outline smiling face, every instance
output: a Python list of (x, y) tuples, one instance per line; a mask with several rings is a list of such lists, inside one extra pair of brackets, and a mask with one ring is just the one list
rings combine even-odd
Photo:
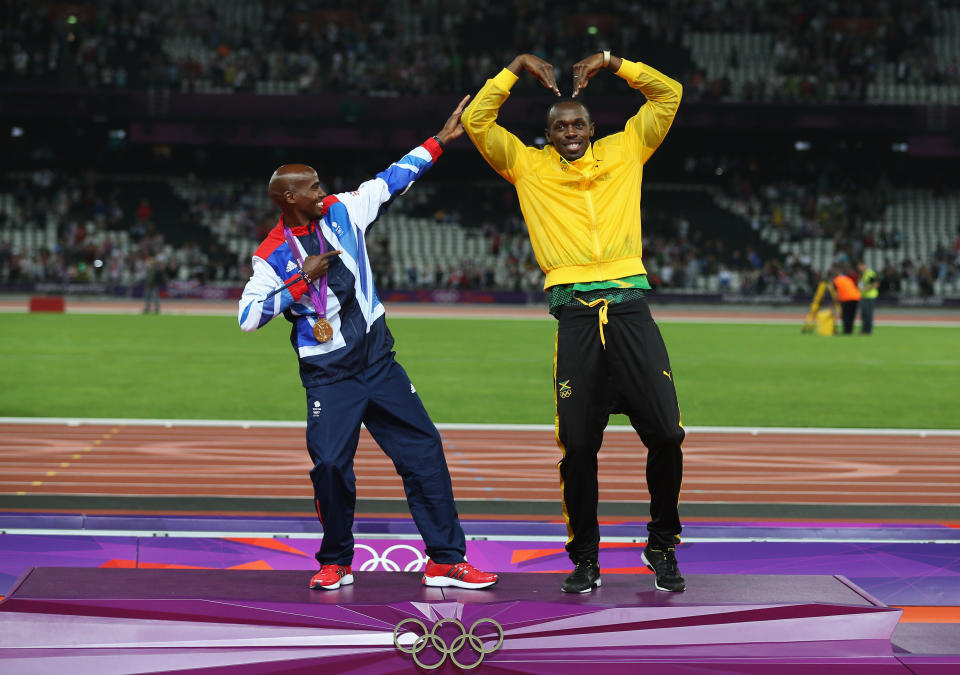
[(563, 101), (553, 105), (548, 114), (545, 136), (548, 141), (565, 160), (570, 161), (578, 159), (584, 155), (594, 133), (594, 125), (591, 120), (589, 112), (584, 105), (576, 101)]
[(311, 167), (302, 164), (282, 165), (272, 176), (269, 185), (269, 194), (271, 199), (283, 209), (284, 213), (299, 216), (306, 222), (321, 217), (323, 213), (322, 199), (328, 195), (321, 186), (317, 172)]

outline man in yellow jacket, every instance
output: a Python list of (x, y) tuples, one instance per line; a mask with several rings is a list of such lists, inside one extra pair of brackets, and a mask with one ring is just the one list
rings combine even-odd
[[(536, 258), (546, 276), (551, 312), (558, 319), (555, 358), (556, 437), (563, 454), (559, 466), (564, 514), (568, 529), (567, 551), (576, 567), (561, 585), (564, 592), (587, 593), (600, 585), (597, 458), (610, 413), (625, 412), (648, 450), (646, 476), (651, 501), (644, 563), (656, 573), (655, 587), (670, 592), (686, 588), (673, 552), (681, 531), (678, 504), (682, 475), (682, 443), (684, 435), (671, 368), (664, 343), (643, 295), (650, 289), (642, 259), (640, 204), (643, 166), (664, 139), (681, 101), (681, 84), (652, 68), (602, 51), (582, 60), (573, 66), (573, 98), (556, 102), (548, 111), (545, 148), (530, 147), (497, 123), (498, 112), (524, 70), (559, 96), (552, 65), (532, 54), (523, 54), (484, 85), (460, 118), (468, 135), (492, 168), (515, 186)], [(595, 129), (588, 109), (575, 98), (601, 69), (610, 70), (648, 99), (620, 132), (592, 141)]]

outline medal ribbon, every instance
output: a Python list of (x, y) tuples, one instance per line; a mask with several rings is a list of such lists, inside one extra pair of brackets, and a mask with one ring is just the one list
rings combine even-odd
[[(318, 317), (325, 318), (326, 314), (327, 286), (328, 284), (327, 273), (324, 274), (320, 280), (320, 288), (319, 293), (312, 283), (308, 283), (308, 290), (312, 304)], [(281, 216), (281, 221), (285, 238), (302, 272), (304, 260), (291, 230), (286, 226)], [(320, 254), (326, 253), (325, 241), (320, 233), (319, 223), (315, 228), (315, 232), (320, 245)]]

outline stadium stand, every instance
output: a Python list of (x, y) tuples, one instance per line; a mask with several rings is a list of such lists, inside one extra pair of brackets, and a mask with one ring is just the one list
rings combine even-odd
[[(359, 130), (355, 148), (344, 142), (325, 179), (332, 189), (345, 189), (393, 156), (395, 148), (364, 146), (367, 137), (389, 139), (383, 128), (398, 125), (420, 139), (419, 120), (391, 120), (383, 111), (418, 109), (409, 99), (472, 92), (521, 46), (557, 60), (561, 80), (576, 56), (607, 45), (678, 76), (685, 85), (684, 105), (664, 151), (655, 156), (643, 189), (645, 253), (652, 276), (662, 293), (718, 293), (789, 297), (808, 293), (834, 262), (862, 258), (881, 273), (887, 296), (960, 298), (960, 192), (942, 177), (952, 159), (960, 92), (960, 1), (843, 3), (775, 0), (610, 1), (601, 13), (557, 13), (538, 0), (500, 3), (458, 0), (382, 3), (366, 0), (309, 3), (230, 0), (50, 3), (9, 0), (0, 6), (0, 85), (6, 99), (48, 110), (56, 92), (70, 92), (88, 116), (52, 111), (47, 127), (21, 113), (0, 111), (8, 129), (0, 182), (0, 284), (42, 281), (137, 283), (146, 257), (161, 256), (178, 282), (233, 287), (245, 279), (251, 250), (276, 217), (262, 193), (262, 173), (291, 156), (288, 139), (305, 135), (302, 122), (285, 122), (280, 147), (258, 137), (256, 118), (245, 146), (224, 136), (251, 97), (269, 102), (262, 110), (289, 109), (293, 102), (337, 96), (339, 122)], [(382, 288), (535, 289), (541, 284), (514, 198), (463, 145), (429, 179), (395, 204), (372, 232), (370, 243)], [(616, 79), (597, 77), (588, 93), (599, 104), (598, 125), (618, 124), (634, 106)], [(783, 115), (793, 122), (829, 114), (836, 124), (815, 121), (801, 133), (785, 127), (758, 136), (755, 121), (770, 126)], [(156, 143), (158, 118), (187, 126), (189, 133)], [(214, 98), (225, 122), (190, 107)], [(540, 95), (533, 83), (521, 79), (514, 98)], [(535, 122), (513, 119), (533, 143), (539, 131)], [(113, 126), (104, 151), (91, 140)], [(109, 98), (107, 94), (146, 93), (144, 98)], [(834, 155), (858, 155), (838, 166)]]

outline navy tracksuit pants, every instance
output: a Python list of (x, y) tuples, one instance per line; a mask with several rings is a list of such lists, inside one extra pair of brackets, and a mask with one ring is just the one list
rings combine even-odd
[(355, 476), (353, 465), (362, 422), (394, 464), (402, 479), (410, 511), (425, 544), (426, 554), (436, 562), (446, 564), (462, 562), (465, 554), (465, 537), (460, 524), (440, 436), (406, 373), (391, 354), (353, 377), (330, 384), (307, 388), (307, 447), (314, 466), (310, 473), (314, 487), (315, 504), (324, 532), (317, 560), (321, 563), (351, 564), (354, 551), (353, 525), (356, 500)]

